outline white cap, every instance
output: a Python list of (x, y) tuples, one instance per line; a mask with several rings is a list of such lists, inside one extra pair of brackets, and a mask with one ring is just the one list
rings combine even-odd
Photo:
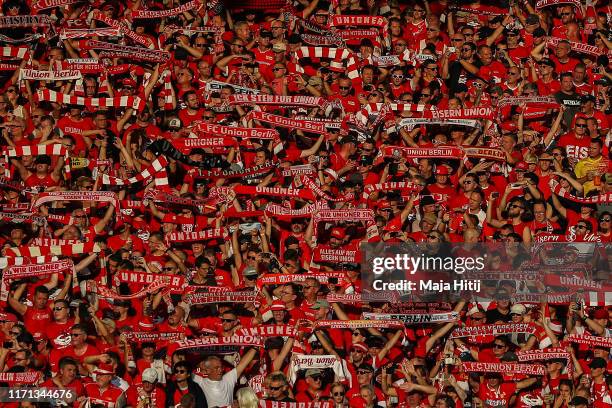
[(158, 375), (156, 370), (153, 368), (148, 368), (143, 371), (142, 376), (142, 381), (147, 381), (145, 382), (153, 383), (157, 382)]
[(526, 312), (526, 308), (524, 305), (520, 304), (515, 304), (511, 307), (510, 311), (511, 315), (512, 313), (517, 314), (524, 315)]

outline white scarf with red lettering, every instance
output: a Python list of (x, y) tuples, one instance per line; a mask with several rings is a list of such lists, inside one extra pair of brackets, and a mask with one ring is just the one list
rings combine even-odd
[(287, 96), (283, 95), (274, 95), (258, 94), (254, 95), (240, 94), (233, 94), (227, 99), (230, 104), (242, 105), (245, 104), (269, 105), (290, 106), (305, 106), (309, 107), (318, 106), (323, 106), (326, 102), (325, 98), (305, 95), (291, 95)]
[(2, 274), (0, 294), (0, 300), (7, 301), (8, 297), (10, 281), (16, 280), (21, 278), (40, 277), (66, 271), (70, 271), (72, 276), (72, 285), (74, 289), (78, 286), (78, 282), (74, 265), (73, 260), (63, 260), (42, 264), (35, 264), (20, 266), (12, 266), (7, 268)]
[(325, 272), (302, 274), (268, 274), (258, 277), (255, 285), (260, 289), (267, 285), (281, 285), (293, 282), (303, 282), (308, 278), (313, 278), (322, 284), (327, 284), (330, 278), (338, 279), (339, 284), (346, 279), (346, 273), (337, 271), (335, 272)]
[(202, 3), (198, 0), (194, 0), (190, 2), (171, 9), (165, 10), (135, 10), (131, 12), (132, 18), (137, 19), (158, 19), (166, 17), (175, 16), (194, 9), (199, 7)]
[(608, 203), (612, 203), (612, 192), (601, 194), (596, 196), (586, 197), (578, 197), (572, 194), (563, 188), (561, 186), (557, 180), (552, 179), (549, 181), (549, 185), (552, 191), (559, 196), (580, 204), (593, 204)]
[(450, 338), (455, 338), (476, 336), (489, 335), (495, 336), (499, 335), (517, 333), (524, 333), (533, 334), (535, 331), (535, 326), (525, 323), (512, 323), (514, 324), (488, 325), (476, 326), (457, 328), (452, 332)]
[(126, 46), (92, 40), (88, 40), (87, 45), (90, 49), (100, 50), (99, 58), (118, 58), (131, 59), (139, 61), (146, 61), (164, 63), (170, 59), (170, 55), (168, 52), (161, 50), (157, 50), (139, 47)]
[(105, 15), (99, 10), (94, 10), (92, 17), (94, 19), (100, 21), (117, 30), (121, 33), (135, 42), (145, 46), (149, 49), (155, 48), (151, 39), (145, 36), (136, 33), (130, 29), (126, 21), (117, 21), (110, 18)]
[(106, 202), (111, 203), (118, 212), (120, 209), (119, 198), (115, 192), (107, 191), (57, 191), (55, 192), (43, 192), (38, 195), (32, 203), (32, 210), (37, 208), (46, 203), (57, 201), (83, 201)]
[(314, 328), (353, 329), (362, 328), (395, 329), (399, 329), (404, 328), (404, 324), (402, 322), (395, 320), (323, 320), (315, 322)]
[(196, 293), (187, 295), (184, 301), (190, 305), (197, 305), (215, 303), (249, 303), (256, 302), (258, 296), (258, 292), (251, 291), (247, 292), (233, 292), (211, 293)]
[(29, 69), (23, 69), (20, 71), (19, 78), (21, 80), (28, 80), (51, 81), (59, 81), (77, 79), (83, 78), (80, 72), (76, 70), (50, 71), (44, 71)]

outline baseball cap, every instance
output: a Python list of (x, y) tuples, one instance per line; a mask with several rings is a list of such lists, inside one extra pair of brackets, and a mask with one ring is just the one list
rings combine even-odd
[(522, 315), (526, 313), (526, 308), (524, 305), (520, 304), (516, 304), (511, 307), (510, 312), (512, 314), (518, 314)]
[(15, 314), (9, 313), (0, 313), (0, 321), (7, 322), (18, 322), (18, 320)]
[(609, 315), (608, 310), (607, 310), (603, 308), (599, 308), (593, 312), (592, 317), (594, 319), (608, 319)]
[(387, 200), (382, 200), (378, 203), (377, 207), (380, 209), (391, 208), (391, 205), (389, 201)]
[(100, 363), (96, 368), (94, 371), (95, 374), (100, 375), (114, 375), (115, 371), (111, 364), (104, 363)]
[(318, 310), (322, 308), (328, 308), (330, 307), (329, 303), (325, 300), (317, 300), (310, 308), (314, 310)]
[(596, 101), (596, 99), (594, 95), (586, 94), (581, 97), (581, 103), (594, 102)]
[(152, 368), (148, 368), (143, 371), (142, 376), (142, 382), (147, 381), (145, 382), (153, 383), (157, 382), (157, 371)]
[(448, 167), (443, 165), (438, 165), (440, 166), (437, 166), (435, 174), (438, 175), (449, 175), (449, 171)]
[(538, 15), (534, 14), (529, 14), (526, 18), (526, 24), (529, 25), (539, 24), (539, 19)]
[(556, 68), (556, 66), (555, 62), (548, 58), (542, 58), (539, 62), (540, 65), (545, 65), (549, 66), (553, 68)]
[(331, 237), (333, 237), (342, 240), (340, 239), (344, 239), (346, 236), (345, 230), (339, 227), (333, 227), (331, 231)]
[(273, 311), (282, 311), (286, 310), (286, 307), (284, 303), (280, 300), (274, 300), (270, 308)]
[(261, 30), (259, 34), (260, 37), (267, 37), (271, 38), (272, 37), (272, 33), (270, 31), (266, 30)]
[(169, 129), (175, 128), (178, 129), (182, 127), (182, 125), (181, 120), (177, 118), (174, 118), (169, 121), (168, 126)]
[(528, 164), (524, 161), (519, 161), (515, 166), (515, 171), (527, 171), (528, 169)]
[(356, 367), (357, 372), (358, 370), (362, 370), (372, 372), (374, 372), (374, 368), (369, 364), (362, 364)]
[(243, 276), (256, 276), (258, 275), (257, 271), (254, 267), (250, 266), (247, 266), (243, 271)]
[(423, 206), (435, 204), (435, 202), (434, 198), (430, 195), (425, 195), (420, 201), (420, 206), (423, 207)]
[(320, 376), (322, 373), (323, 372), (319, 369), (315, 368), (311, 368), (311, 369), (306, 370), (305, 377)]
[(352, 350), (354, 349), (359, 350), (367, 354), (368, 348), (365, 343), (361, 342), (357, 342), (357, 343), (352, 344), (351, 349)]
[(124, 80), (123, 78), (122, 85), (125, 86), (130, 86), (135, 87), (136, 85), (136, 81), (135, 81), (131, 78), (125, 78)]
[(284, 52), (286, 52), (287, 48), (285, 44), (281, 42), (277, 43), (275, 43), (272, 48), (273, 52), (279, 53)]

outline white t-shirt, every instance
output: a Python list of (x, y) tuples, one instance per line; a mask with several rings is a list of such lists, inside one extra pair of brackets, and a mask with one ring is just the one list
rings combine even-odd
[(220, 381), (213, 381), (207, 378), (199, 378), (197, 382), (201, 387), (206, 397), (207, 405), (212, 407), (217, 406), (225, 406), (232, 405), (234, 388), (238, 378), (236, 369), (235, 368), (225, 374)]

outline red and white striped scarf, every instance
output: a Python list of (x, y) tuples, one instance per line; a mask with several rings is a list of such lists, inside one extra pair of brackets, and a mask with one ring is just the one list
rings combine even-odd
[(78, 0), (34, 0), (32, 3), (32, 10), (36, 12), (43, 10), (57, 7), (61, 7), (69, 5), (74, 3)]
[(549, 185), (552, 191), (559, 196), (577, 203), (584, 204), (612, 203), (612, 192), (601, 194), (596, 196), (586, 197), (578, 197), (572, 194), (563, 188), (561, 186), (557, 180), (552, 179), (549, 181)]
[(154, 178), (155, 187), (168, 186), (168, 178), (166, 168), (168, 161), (164, 156), (158, 156), (151, 164), (151, 165), (144, 169), (139, 173), (134, 176), (127, 179), (122, 179), (110, 176), (106, 174), (101, 175), (103, 184), (108, 185), (131, 185), (136, 183), (143, 182), (152, 177)]
[(6, 59), (27, 59), (29, 56), (29, 47), (25, 46), (11, 47), (13, 46), (7, 46), (3, 47), (0, 47), (0, 57)]
[(81, 29), (71, 29), (65, 28), (61, 31), (59, 35), (61, 40), (68, 39), (98, 37), (111, 36), (116, 37), (121, 34), (119, 29), (111, 27), (109, 28)]
[(50, 246), (46, 247), (40, 246), (21, 246), (14, 248), (8, 248), (6, 251), (6, 257), (29, 257), (27, 258), (46, 256), (70, 256), (79, 254), (94, 253), (99, 253), (101, 250), (97, 243), (91, 242), (79, 243), (70, 245)]
[(251, 119), (272, 124), (278, 127), (282, 127), (316, 133), (323, 134), (327, 132), (324, 124), (319, 122), (314, 121), (293, 119), (282, 116), (270, 114), (265, 112), (255, 111), (251, 111), (246, 116), (247, 121)]
[(60, 93), (48, 89), (38, 90), (35, 97), (36, 101), (44, 101), (53, 102), (61, 104), (69, 104), (88, 107), (88, 108), (97, 107), (130, 107), (136, 110), (141, 111), (145, 106), (146, 102), (137, 96), (120, 96), (112, 98), (91, 98), (71, 95)]
[[(346, 75), (351, 79), (355, 79), (359, 77), (359, 67), (352, 52), (345, 48), (310, 47), (301, 47), (296, 51), (295, 55), (298, 61), (303, 58), (328, 58), (340, 63), (343, 61), (347, 61)], [(298, 71), (304, 72), (303, 68), (300, 65)]]
[(38, 195), (31, 205), (33, 210), (46, 203), (56, 201), (84, 201), (107, 202), (113, 204), (118, 212), (120, 210), (118, 195), (115, 192), (107, 191), (59, 191), (55, 192), (43, 192)]
[(9, 291), (8, 289), (10, 281), (24, 278), (37, 277), (67, 271), (71, 271), (73, 288), (78, 287), (78, 281), (76, 276), (76, 272), (73, 261), (67, 259), (59, 261), (42, 264), (33, 264), (21, 266), (12, 266), (8, 268), (3, 272), (2, 277), (0, 293), (0, 300), (5, 301), (7, 300)]
[[(51, 144), (47, 145), (18, 146), (11, 148), (5, 148), (3, 154), (7, 162), (9, 158), (13, 157), (34, 156), (46, 155), (53, 156), (51, 155), (63, 156), (65, 161), (64, 170), (67, 178), (70, 178), (70, 163), (68, 154), (69, 154), (68, 150), (62, 144)], [(10, 177), (8, 166), (5, 172), (6, 177)]]

